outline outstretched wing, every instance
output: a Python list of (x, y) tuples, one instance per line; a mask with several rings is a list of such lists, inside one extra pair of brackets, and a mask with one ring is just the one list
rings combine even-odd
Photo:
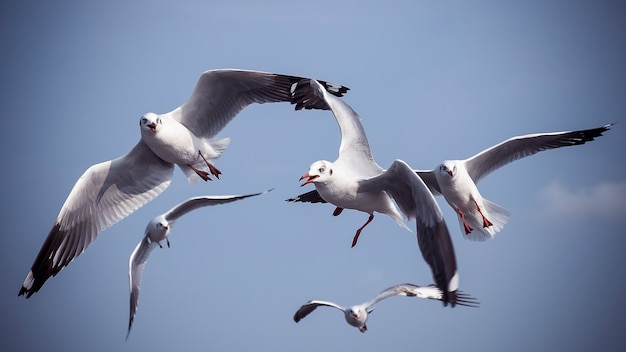
[(167, 221), (174, 221), (189, 212), (201, 207), (210, 206), (228, 203), (263, 194), (271, 191), (272, 189), (266, 191), (252, 194), (240, 195), (209, 196), (200, 196), (191, 198), (177, 205), (164, 214)]
[(456, 296), (455, 292), (458, 288), (458, 278), (455, 254), (448, 229), (440, 209), (434, 198), (420, 177), (402, 160), (395, 160), (389, 169), (377, 176), (359, 182), (359, 191), (369, 192), (377, 190), (383, 190), (390, 194), (404, 215), (411, 219), (415, 219), (416, 223), (418, 245), (424, 259), (431, 269), (436, 284), (443, 293), (442, 301), (446, 306), (449, 302), (453, 307), (456, 303)]
[[(307, 78), (258, 71), (231, 69), (219, 69), (204, 72), (199, 79), (191, 96), (183, 105), (169, 113), (199, 137), (211, 138), (224, 128), (242, 109), (253, 103), (290, 102), (292, 86)], [(341, 97), (349, 89), (343, 86), (324, 82), (331, 93)]]
[(157, 196), (167, 188), (172, 178), (174, 165), (163, 161), (154, 154), (141, 140), (130, 152), (119, 158), (94, 165), (87, 169), (74, 186), (64, 204), (52, 228), (44, 242), (20, 290), (18, 295), (24, 295), (28, 298), (40, 289), (47, 279), (57, 274), (78, 256), (85, 251), (89, 244), (95, 240), (99, 232), (124, 218)]
[(342, 311), (345, 309), (344, 308), (332, 302), (317, 300), (310, 300), (305, 304), (301, 306), (295, 314), (293, 318), (296, 323), (297, 323), (312, 312), (319, 306), (327, 306), (332, 307), (338, 309)]
[(128, 339), (135, 315), (138, 304), (138, 299), (143, 272), (147, 263), (148, 257), (152, 250), (158, 246), (157, 243), (149, 241), (148, 236), (145, 236), (139, 243), (131, 254), (129, 261), (129, 273), (130, 295), (130, 311), (128, 329), (126, 338)]
[(547, 133), (539, 133), (513, 137), (487, 149), (465, 160), (464, 163), (471, 178), (476, 184), (481, 179), (497, 169), (509, 163), (542, 151), (563, 147), (585, 144), (587, 142), (592, 141), (597, 137), (602, 136), (602, 133), (610, 129), (613, 124), (609, 124), (596, 128), (584, 130)]

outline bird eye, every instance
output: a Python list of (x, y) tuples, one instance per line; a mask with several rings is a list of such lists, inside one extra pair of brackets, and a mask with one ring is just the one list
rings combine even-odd
[(157, 118), (157, 123), (160, 124), (162, 123), (160, 118)]
[(325, 168), (324, 167), (320, 167), (318, 171), (319, 171), (320, 174), (325, 172)]
[(147, 119), (146, 118), (142, 118), (140, 122), (140, 126), (142, 124), (146, 124), (147, 123)]

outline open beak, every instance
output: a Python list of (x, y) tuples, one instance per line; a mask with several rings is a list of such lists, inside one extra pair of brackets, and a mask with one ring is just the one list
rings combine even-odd
[(148, 126), (153, 133), (156, 132), (156, 127), (157, 127), (156, 123), (152, 122), (154, 123), (152, 123), (149, 125)]
[(301, 184), (301, 187), (307, 184), (312, 183), (315, 179), (319, 177), (319, 175), (309, 175), (309, 173), (306, 173), (300, 177), (300, 181), (306, 178), (306, 181)]
[(448, 176), (453, 177), (453, 173), (450, 169), (449, 171), (445, 171), (450, 175)]

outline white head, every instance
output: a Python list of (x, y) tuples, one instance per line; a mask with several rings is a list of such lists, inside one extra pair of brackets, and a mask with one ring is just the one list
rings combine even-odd
[(357, 306), (353, 306), (345, 310), (345, 317), (347, 322), (351, 325), (356, 327), (360, 327), (364, 324), (367, 317), (367, 312), (361, 307)]
[(145, 231), (145, 235), (149, 237), (152, 242), (156, 242), (158, 243), (164, 239), (168, 236), (171, 229), (171, 224), (161, 215), (152, 219), (148, 224)]
[(300, 179), (301, 180), (306, 178), (307, 179), (301, 186), (311, 183), (320, 182), (325, 182), (333, 174), (332, 163), (328, 161), (324, 160), (320, 160), (315, 162), (310, 166), (309, 171), (303, 175)]
[(453, 162), (455, 161), (446, 160), (440, 165), (439, 169), (439, 173), (442, 175), (446, 175), (446, 174), (451, 177), (455, 177), (457, 170), (456, 163)]
[(162, 121), (158, 114), (152, 113), (145, 113), (140, 119), (140, 127), (142, 134), (146, 132), (150, 132), (153, 134), (157, 132), (161, 128), (162, 124)]

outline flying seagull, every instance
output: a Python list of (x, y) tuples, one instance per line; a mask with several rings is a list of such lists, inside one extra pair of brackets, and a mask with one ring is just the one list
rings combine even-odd
[[(213, 164), (230, 142), (227, 138), (213, 139), (242, 109), (253, 103), (284, 102), (290, 101), (292, 92), (300, 81), (309, 82), (306, 78), (255, 71), (229, 69), (208, 70), (201, 75), (191, 96), (184, 104), (170, 112), (163, 114), (147, 113), (139, 119), (141, 138), (132, 150), (119, 158), (96, 164), (87, 169), (71, 190), (20, 289), (18, 295), (28, 298), (40, 289), (47, 279), (57, 274), (84, 251), (102, 230), (116, 223), (156, 197), (169, 186), (176, 164), (187, 176), (190, 184), (199, 179), (209, 180), (211, 174), (218, 178), (221, 172)], [(342, 96), (349, 89), (340, 85), (319, 81), (331, 94)]]
[(306, 180), (301, 185), (312, 183), (319, 194), (325, 201), (336, 206), (333, 216), (339, 215), (344, 208), (353, 209), (368, 213), (370, 218), (356, 231), (351, 245), (355, 247), (362, 229), (374, 219), (374, 212), (388, 214), (409, 231), (402, 218), (415, 219), (418, 245), (426, 263), (430, 266), (436, 285), (443, 293), (442, 303), (455, 306), (457, 299), (456, 293), (459, 286), (459, 280), (455, 254), (448, 229), (439, 206), (425, 184), (405, 162), (397, 159), (386, 172), (374, 161), (359, 115), (344, 101), (328, 93), (320, 83), (310, 79), (308, 84), (299, 84), (295, 89), (293, 102), (297, 110), (302, 108), (331, 109), (339, 126), (342, 135), (338, 158), (333, 162), (323, 160), (314, 162), (309, 169), (301, 178)]
[[(343, 311), (345, 319), (349, 325), (356, 327), (364, 334), (367, 330), (367, 319), (374, 309), (373, 305), (386, 298), (393, 296), (397, 296), (416, 297), (435, 300), (442, 300), (443, 296), (442, 292), (434, 285), (420, 286), (407, 283), (393, 286), (383, 291), (369, 301), (349, 307), (343, 307), (332, 302), (319, 300), (311, 300), (300, 307), (293, 317), (294, 321), (297, 323), (320, 306), (328, 306)], [(470, 307), (478, 307), (479, 303), (476, 299), (463, 293), (459, 293), (457, 304)]]
[(138, 304), (138, 299), (142, 275), (148, 260), (148, 256), (155, 247), (163, 248), (162, 242), (165, 240), (169, 249), (170, 245), (168, 237), (173, 226), (178, 219), (182, 216), (193, 210), (203, 207), (228, 203), (269, 192), (271, 189), (265, 192), (243, 195), (205, 196), (193, 197), (177, 205), (166, 212), (153, 218), (146, 226), (144, 237), (138, 244), (132, 253), (129, 260), (130, 305), (130, 312), (127, 336), (128, 339), (135, 315)]
[(489, 148), (465, 160), (445, 160), (435, 169), (428, 171), (416, 170), (434, 195), (442, 195), (457, 214), (463, 237), (470, 240), (481, 241), (493, 238), (496, 233), (502, 230), (510, 214), (508, 210), (482, 197), (476, 185), (483, 178), (492, 172), (512, 162), (542, 151), (564, 147), (584, 144), (592, 141), (610, 128), (613, 124), (608, 124), (601, 127), (583, 130), (531, 134), (513, 137)]

